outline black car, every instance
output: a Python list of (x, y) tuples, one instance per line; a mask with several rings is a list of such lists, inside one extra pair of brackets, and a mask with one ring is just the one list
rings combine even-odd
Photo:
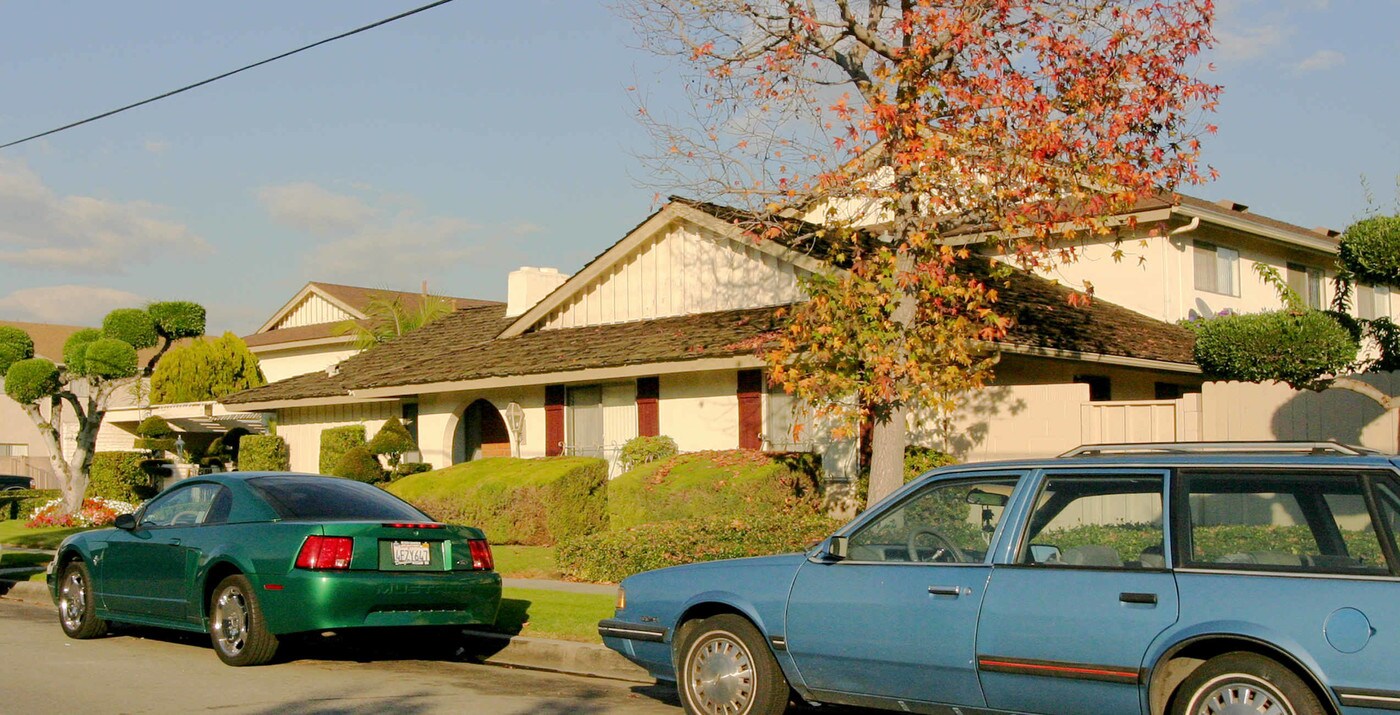
[(16, 491), (33, 489), (33, 479), (29, 477), (10, 475), (0, 475), (0, 491)]

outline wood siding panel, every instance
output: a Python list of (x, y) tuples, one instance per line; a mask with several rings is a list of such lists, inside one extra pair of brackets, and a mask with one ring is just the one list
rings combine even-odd
[(574, 297), (546, 316), (537, 326), (552, 329), (642, 320), (706, 312), (791, 303), (802, 298), (798, 279), (802, 272), (796, 266), (764, 252), (749, 243), (735, 241), (687, 226), (674, 226), (654, 239), (643, 243), (590, 284), (579, 289)]
[(737, 375), (738, 419), (738, 446), (742, 449), (762, 449), (763, 420), (762, 389), (763, 374), (761, 370), (740, 370)]
[(563, 385), (550, 385), (545, 387), (545, 456), (557, 456), (563, 453), (563, 444), (565, 440), (564, 417), (566, 390)]
[(348, 313), (315, 294), (310, 294), (298, 306), (275, 325), (271, 329), (278, 329), (337, 322), (354, 317)]

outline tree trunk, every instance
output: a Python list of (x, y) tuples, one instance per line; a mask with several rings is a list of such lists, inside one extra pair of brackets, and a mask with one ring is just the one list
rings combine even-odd
[(908, 408), (901, 406), (890, 410), (887, 420), (875, 420), (872, 431), (870, 479), (866, 509), (903, 486), (904, 481), (904, 454), (906, 443), (906, 419)]

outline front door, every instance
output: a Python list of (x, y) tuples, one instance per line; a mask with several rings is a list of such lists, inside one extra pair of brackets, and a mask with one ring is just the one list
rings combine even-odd
[(1149, 643), (1178, 619), (1178, 597), (1174, 575), (1166, 568), (1163, 512), (1164, 474), (1155, 470), (1057, 471), (1046, 472), (1024, 531), (1027, 535), (1009, 563), (996, 565), (988, 585), (977, 638), (977, 660), (988, 708), (1051, 715), (1097, 715), (1101, 713), (1136, 713), (1141, 711), (1140, 676)]
[(987, 558), (1003, 508), (1020, 475), (1004, 474), (933, 482), (856, 527), (849, 535), (848, 557), (840, 561), (809, 561), (801, 567), (791, 591), (786, 620), (787, 647), (804, 683), (831, 701), (901, 708), (900, 703), (940, 703), (976, 707), (984, 705), (973, 658), (978, 611), (992, 569)]

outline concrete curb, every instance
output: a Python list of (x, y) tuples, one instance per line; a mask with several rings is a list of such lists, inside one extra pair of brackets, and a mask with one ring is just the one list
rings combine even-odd
[[(601, 644), (595, 644), (485, 633), (477, 633), (472, 636), (478, 647), (475, 654), (485, 664), (525, 668), (649, 684), (656, 682), (646, 671)], [(0, 597), (55, 608), (45, 583), (32, 581), (0, 581)]]

